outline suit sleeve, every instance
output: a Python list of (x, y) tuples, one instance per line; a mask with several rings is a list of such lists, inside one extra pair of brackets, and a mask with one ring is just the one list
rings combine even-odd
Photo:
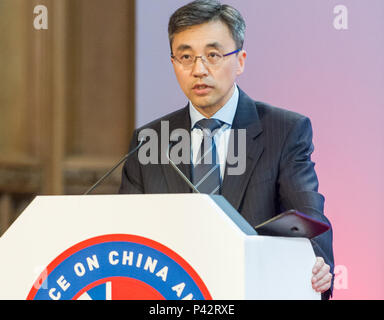
[[(311, 155), (314, 149), (312, 141), (312, 127), (309, 119), (303, 116), (293, 124), (284, 144), (283, 150), (280, 163), (280, 170), (278, 182), (280, 202), (284, 209), (294, 209), (313, 217), (323, 222), (331, 224), (324, 214), (324, 197), (318, 191), (318, 179), (314, 168), (315, 164), (311, 160)], [(323, 257), (325, 261), (331, 268), (331, 273), (334, 274), (334, 263), (332, 242), (333, 240), (332, 228), (330, 230), (312, 239), (311, 242), (316, 256)], [(333, 283), (332, 281), (332, 288), (322, 295), (323, 299), (327, 299), (332, 295)]]
[[(126, 161), (123, 166), (122, 173), (121, 184), (118, 192), (121, 194), (139, 194), (144, 193), (144, 187), (142, 181), (142, 177), (141, 168), (138, 157), (138, 152), (133, 153)], [(138, 144), (137, 131), (135, 130), (132, 138), (129, 150), (133, 150)]]

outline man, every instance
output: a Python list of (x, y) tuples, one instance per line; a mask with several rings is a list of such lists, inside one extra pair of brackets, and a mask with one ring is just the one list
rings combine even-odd
[[(147, 125), (135, 131), (131, 145), (131, 149), (138, 145), (138, 136), (141, 129), (150, 129), (161, 135), (162, 122), (168, 123), (170, 132), (176, 129), (184, 129), (191, 133), (190, 151), (192, 164), (183, 163), (178, 166), (201, 192), (222, 194), (243, 216), (251, 225), (256, 225), (288, 209), (295, 209), (325, 222), (329, 223), (323, 212), (324, 197), (318, 192), (318, 182), (311, 156), (313, 150), (311, 125), (309, 119), (299, 114), (254, 101), (245, 94), (235, 83), (236, 78), (243, 73), (247, 55), (243, 48), (245, 24), (239, 12), (230, 6), (222, 5), (218, 1), (196, 0), (180, 8), (171, 16), (168, 28), (171, 51), (171, 61), (179, 84), (189, 101), (187, 106)], [(192, 191), (169, 164), (141, 164), (137, 154), (127, 160), (123, 169), (120, 193), (183, 193)], [(331, 230), (311, 240), (317, 259), (313, 270), (312, 285), (315, 291), (322, 292), (322, 299), (328, 299), (332, 291), (333, 258), (332, 243), (332, 232)], [(246, 134), (244, 139), (246, 154), (242, 154), (245, 165), (241, 174), (229, 174), (232, 165), (225, 161), (229, 153), (231, 137), (239, 137), (240, 129), (245, 129)], [(210, 144), (203, 144), (207, 132), (213, 132)], [(202, 163), (206, 155), (211, 155), (212, 163)], [(239, 141), (234, 149), (241, 150)]]

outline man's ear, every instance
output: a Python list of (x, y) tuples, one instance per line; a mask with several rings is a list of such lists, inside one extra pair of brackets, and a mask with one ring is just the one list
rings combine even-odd
[(236, 73), (237, 75), (241, 75), (244, 71), (245, 66), (245, 62), (247, 55), (247, 54), (245, 50), (241, 50), (238, 54), (237, 58), (238, 62), (238, 69)]

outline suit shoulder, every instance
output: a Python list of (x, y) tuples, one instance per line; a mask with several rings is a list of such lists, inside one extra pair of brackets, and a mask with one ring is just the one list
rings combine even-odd
[(299, 121), (308, 120), (310, 119), (306, 116), (297, 112), (292, 111), (284, 108), (274, 106), (270, 104), (263, 102), (259, 101), (255, 101), (256, 108), (257, 108), (260, 119), (264, 122), (277, 122), (281, 123), (282, 122), (288, 124), (293, 124)]

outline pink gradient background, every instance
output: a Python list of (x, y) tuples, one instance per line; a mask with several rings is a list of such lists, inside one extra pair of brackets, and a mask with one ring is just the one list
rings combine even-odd
[[(222, 1), (234, 5), (243, 15), (247, 24), (245, 47), (248, 55), (245, 73), (239, 78), (238, 83), (242, 89), (255, 99), (304, 114), (310, 117), (313, 126), (315, 150), (313, 157), (320, 183), (320, 192), (326, 197), (325, 212), (333, 224), (335, 264), (346, 266), (348, 273), (343, 283), (347, 288), (334, 289), (334, 299), (384, 299), (384, 257), (383, 240), (384, 215), (382, 211), (384, 168), (384, 1), (380, 0), (290, 0)], [(167, 25), (170, 14), (179, 6), (190, 1), (172, 0), (146, 0), (137, 2), (137, 60), (136, 73), (137, 125), (141, 125), (185, 105), (186, 101), (175, 79), (169, 59), (169, 47), (167, 37)], [(348, 8), (348, 30), (336, 30), (333, 26), (333, 8), (340, 3)]]

